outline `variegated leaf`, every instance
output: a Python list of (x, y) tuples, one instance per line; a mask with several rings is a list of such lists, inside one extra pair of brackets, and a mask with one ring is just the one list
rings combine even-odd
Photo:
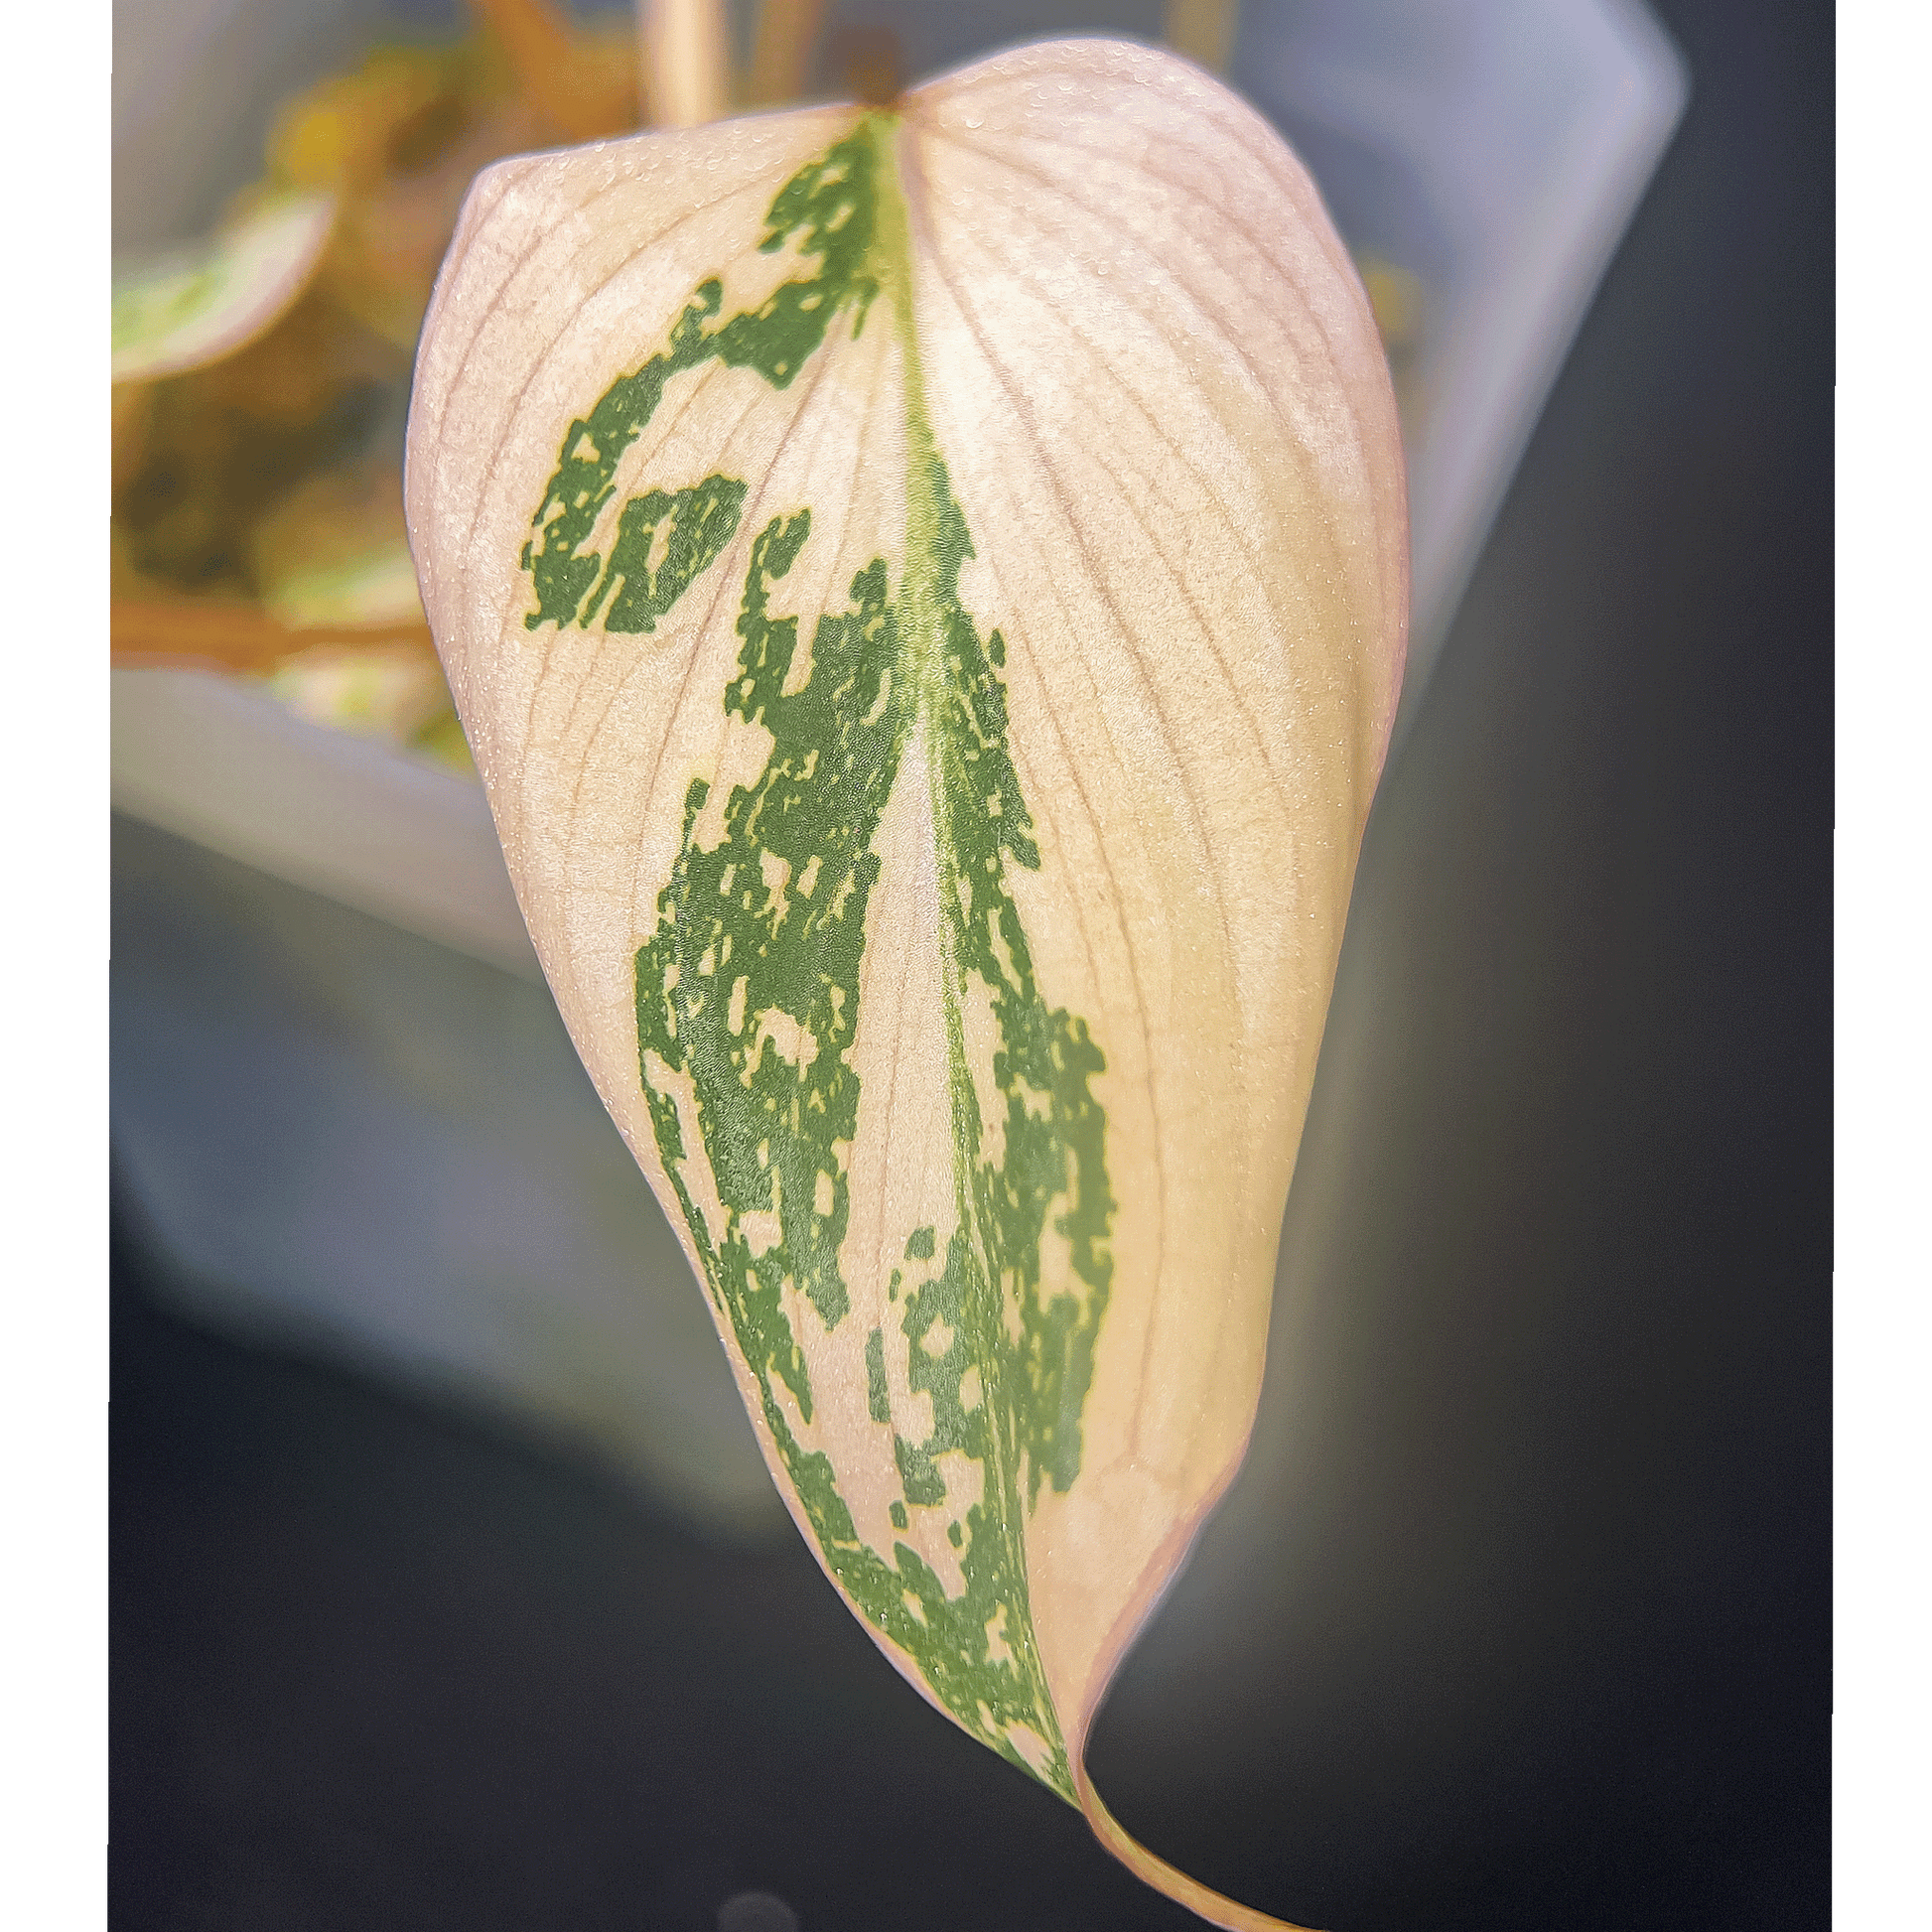
[(1107, 1843), (1149, 1879), (1224, 1925), (1274, 1924), (1177, 1874), (1121, 1833), (1087, 1783), (1081, 1746), (1112, 1670), (1241, 1457), (1258, 1394), (1277, 1243), (1362, 828), (1397, 693), (1406, 625), (1406, 533), (1395, 413), (1368, 304), (1304, 173), (1261, 119), (1193, 68), (1145, 48), (1077, 41), (1027, 49), (928, 85), (885, 109), (813, 109), (500, 164), (473, 190), (424, 334), (411, 433), (408, 515), (425, 598), (535, 942), (581, 1053), (680, 1234), (711, 1303), (773, 1474), (832, 1579), (904, 1675), (967, 1730), (1084, 1810)]

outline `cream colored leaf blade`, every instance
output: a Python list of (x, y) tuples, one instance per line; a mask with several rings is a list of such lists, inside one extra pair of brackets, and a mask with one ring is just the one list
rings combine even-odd
[(1086, 1785), (1079, 1753), (1110, 1673), (1241, 1456), (1259, 1388), (1276, 1246), (1365, 812), (1397, 694), (1406, 613), (1406, 546), (1393, 405), (1366, 302), (1304, 175), (1260, 119), (1192, 69), (1142, 48), (1071, 42), (999, 58), (877, 112), (818, 109), (500, 165), (474, 192), (426, 328), (411, 434), (408, 507), (424, 593), (537, 947), (588, 1067), (686, 1243), (781, 1489), (832, 1578), (901, 1671), (964, 1727), (1068, 1798), (1142, 1874), (1228, 1925), (1273, 1923), (1208, 1895), (1125, 1840)]

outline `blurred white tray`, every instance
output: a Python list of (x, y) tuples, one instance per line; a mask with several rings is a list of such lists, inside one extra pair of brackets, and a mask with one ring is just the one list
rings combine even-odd
[(480, 783), (384, 745), (320, 726), (294, 714), (256, 685), (196, 671), (123, 670), (112, 673), (112, 800), (114, 808), (275, 876), (530, 978), (540, 978)]

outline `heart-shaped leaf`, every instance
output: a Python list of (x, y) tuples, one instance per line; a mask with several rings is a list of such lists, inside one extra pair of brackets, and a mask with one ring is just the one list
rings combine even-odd
[(501, 164), (479, 179), (442, 277), (420, 353), (407, 482), (411, 534), (426, 600), (535, 942), (584, 1059), (687, 1246), (779, 1486), (830, 1576), (902, 1673), (967, 1730), (1075, 1804), (1137, 1872), (1223, 1925), (1273, 1925), (1167, 1867), (1119, 1830), (1087, 1783), (1081, 1748), (1109, 1676), (1242, 1456), (1258, 1394), (1279, 1233), (1363, 825), (1397, 694), (1406, 625), (1406, 528), (1396, 415), (1369, 305), (1305, 174), (1262, 120), (1195, 69), (1146, 48), (1078, 41), (1021, 50), (875, 109), (814, 109)]

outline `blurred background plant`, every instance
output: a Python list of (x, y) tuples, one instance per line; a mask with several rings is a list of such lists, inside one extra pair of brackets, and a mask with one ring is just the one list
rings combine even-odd
[(136, 264), (116, 277), (111, 558), (115, 661), (213, 665), (264, 679), (272, 693), (314, 720), (410, 745), (458, 767), (469, 760), (418, 599), (402, 510), (401, 460), (413, 347), (463, 198), (479, 169), (505, 155), (627, 132), (639, 125), (637, 37), (627, 19), (583, 23), (542, 0), (472, 0), (467, 32), (439, 42), (381, 40), (352, 68), (299, 93), (275, 115), (260, 179), (239, 197), (211, 241)]
[[(408, 748), (462, 771), (473, 769), (417, 595), (402, 508), (401, 462), (413, 348), (465, 193), (479, 171), (500, 157), (835, 92), (891, 93), (898, 56), (889, 30), (827, 29), (825, 0), (764, 0), (732, 22), (716, 0), (643, 1), (636, 13), (578, 16), (565, 0), (469, 0), (453, 31), (436, 36), (383, 22), (355, 65), (294, 94), (273, 117), (258, 179), (233, 201), (212, 238), (124, 264), (114, 289), (112, 646), (116, 664), (217, 668), (254, 679), (303, 717)], [(1414, 273), (1370, 251), (1359, 262), (1400, 380), (1408, 375), (1424, 297)], [(1160, 23), (1169, 43), (1211, 68), (1225, 65), (1235, 22), (1235, 0), (1169, 0)]]

